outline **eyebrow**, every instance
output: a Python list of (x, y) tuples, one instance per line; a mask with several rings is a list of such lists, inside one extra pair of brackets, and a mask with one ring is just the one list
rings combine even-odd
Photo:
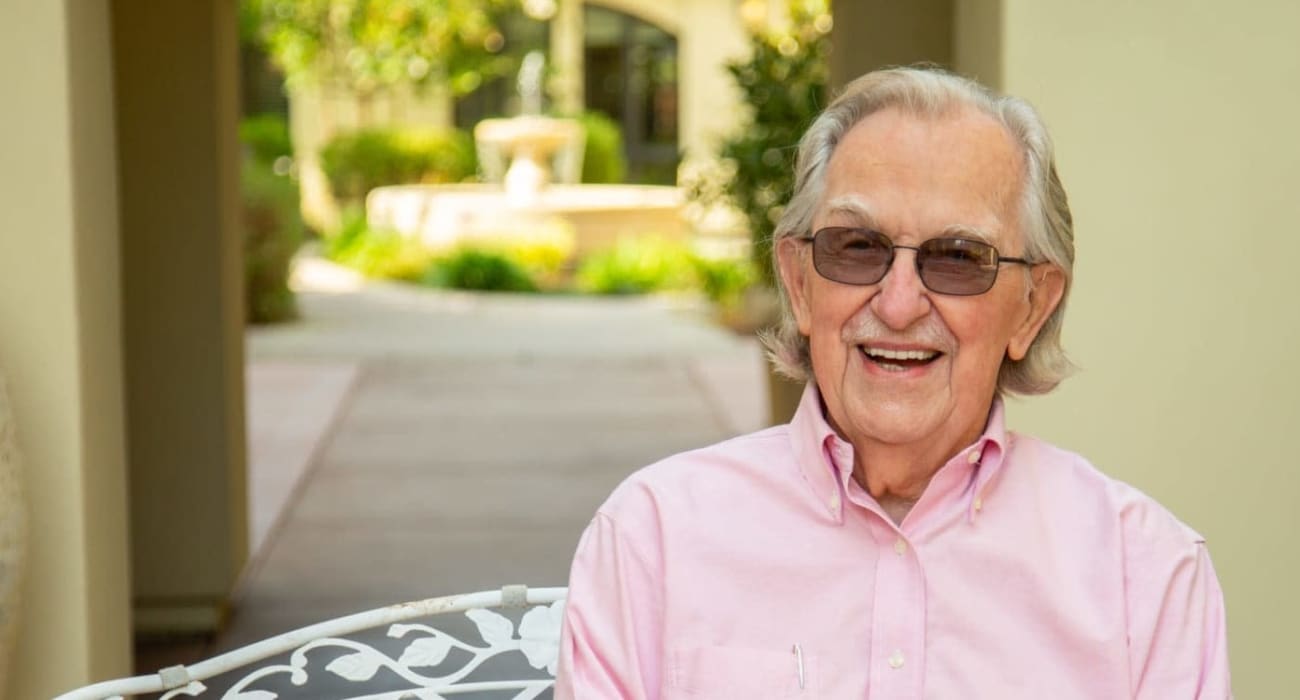
[[(841, 195), (829, 201), (826, 205), (826, 215), (846, 215), (854, 218), (859, 226), (879, 231), (879, 227), (871, 213), (869, 204), (856, 195)], [(950, 224), (942, 229), (940, 236), (947, 237), (957, 237), (977, 240), (991, 245), (995, 245), (995, 238), (990, 232), (982, 228), (965, 224)]]
[(826, 215), (847, 215), (853, 217), (862, 226), (873, 229), (877, 229), (876, 220), (872, 215), (868, 204), (855, 195), (841, 195), (829, 201), (826, 206)]

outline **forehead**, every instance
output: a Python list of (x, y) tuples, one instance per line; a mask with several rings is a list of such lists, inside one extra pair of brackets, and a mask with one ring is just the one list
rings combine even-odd
[(818, 213), (818, 224), (869, 224), (897, 238), (928, 238), (945, 231), (969, 230), (998, 242), (1009, 242), (1017, 229), (1019, 198), (1023, 168), (1021, 151), (1005, 128), (991, 117), (971, 108), (961, 108), (940, 116), (921, 116), (893, 108), (871, 114), (849, 130), (834, 152), (827, 168), (826, 186)]

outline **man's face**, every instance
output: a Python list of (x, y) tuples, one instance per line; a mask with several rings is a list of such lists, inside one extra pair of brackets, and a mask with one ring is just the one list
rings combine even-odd
[[(814, 373), (833, 426), (859, 449), (869, 445), (939, 445), (952, 453), (974, 440), (983, 430), (1004, 356), (1020, 360), (1060, 297), (1062, 276), (1047, 264), (1031, 268), (1036, 284), (1032, 295), (1024, 266), (1004, 263), (991, 290), (975, 296), (951, 296), (928, 291), (916, 273), (915, 251), (899, 249), (885, 278), (873, 285), (849, 285), (826, 280), (813, 270), (811, 245), (787, 238), (779, 244), (780, 268), (802, 333), (809, 337)], [(814, 219), (814, 231), (827, 226), (867, 227), (885, 234), (897, 245), (915, 246), (934, 237), (984, 238), (1003, 256), (1023, 255), (1018, 213), (1023, 173), (1020, 153), (1012, 139), (994, 119), (970, 109), (933, 119), (889, 109), (871, 115), (853, 127), (837, 147), (828, 166), (825, 191)]]

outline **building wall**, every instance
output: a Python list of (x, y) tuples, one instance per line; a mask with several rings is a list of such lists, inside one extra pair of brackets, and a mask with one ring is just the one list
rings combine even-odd
[(1294, 594), (1300, 575), (1300, 510), (1293, 505), (1300, 481), (1290, 440), (1300, 425), (1300, 371), (1294, 362), (1300, 343), (1300, 317), (1291, 285), (1300, 255), (1300, 138), (1300, 52), (1295, 37), (1300, 5), (1283, 0), (1224, 5), (1173, 0), (1077, 2), (1070, 0), (1003, 0), (1002, 86), (1035, 102), (1051, 126), (1075, 216), (1079, 278), (1070, 303), (1065, 340), (1083, 371), (1050, 397), (1015, 404), (1014, 423), (1087, 455), (1102, 469), (1141, 487), (1206, 536), (1226, 594), (1235, 691), (1239, 697), (1279, 697), (1300, 684), (1292, 631), (1300, 625), (1300, 601)]
[(719, 141), (734, 130), (745, 113), (740, 94), (725, 66), (727, 62), (748, 55), (748, 41), (737, 10), (738, 3), (731, 0), (712, 0), (705, 2), (678, 0), (681, 23), (679, 33), (680, 148), (691, 158), (710, 158), (716, 154)]
[(120, 675), (130, 671), (129, 607), (117, 224), (110, 50), (106, 2), (90, 0), (19, 0), (0, 4), (0, 83), (6, 87), (5, 107), (0, 113), (0, 150), (6, 163), (0, 174), (0, 326), (0, 364), (8, 376), (25, 464), (29, 519), (29, 552), (17, 654), (10, 665), (9, 698), (45, 698), (95, 677)]

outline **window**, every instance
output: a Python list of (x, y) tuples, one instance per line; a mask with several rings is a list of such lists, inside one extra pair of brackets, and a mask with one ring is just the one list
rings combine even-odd
[(587, 5), (584, 9), (584, 48), (585, 98), (587, 109), (605, 113), (622, 125), (630, 181), (648, 184), (675, 184), (678, 161), (678, 68), (676, 39), (661, 28), (627, 14), (602, 7)]

